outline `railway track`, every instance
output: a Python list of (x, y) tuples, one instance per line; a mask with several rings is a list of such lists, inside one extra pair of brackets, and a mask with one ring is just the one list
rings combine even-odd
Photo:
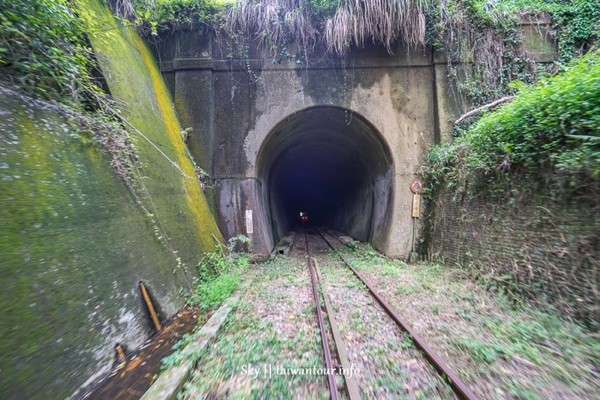
[[(323, 244), (336, 253), (345, 267), (367, 288), (369, 293), (398, 328), (407, 334), (426, 360), (432, 365), (442, 378), (452, 389), (458, 398), (465, 400), (476, 400), (477, 397), (448, 365), (427, 345), (423, 339), (385, 300), (378, 292), (376, 288), (369, 283), (343, 255), (338, 252), (332, 241), (345, 245), (343, 241), (335, 235), (317, 228), (304, 228), (303, 235), (296, 235), (304, 238), (307, 255), (307, 265), (311, 280), (312, 293), (315, 304), (318, 323), (321, 333), (323, 352), (328, 374), (328, 384), (332, 399), (337, 400), (342, 395), (353, 400), (361, 398), (361, 391), (357, 380), (354, 376), (346, 374), (352, 367), (348, 355), (348, 347), (342, 338), (337, 322), (331, 296), (327, 292), (325, 286), (321, 282), (321, 274), (310, 246), (315, 247), (315, 237), (321, 238), (322, 244), (316, 243), (323, 253)], [(338, 376), (342, 376), (344, 380), (342, 386), (336, 380), (336, 375), (331, 371), (336, 371)]]

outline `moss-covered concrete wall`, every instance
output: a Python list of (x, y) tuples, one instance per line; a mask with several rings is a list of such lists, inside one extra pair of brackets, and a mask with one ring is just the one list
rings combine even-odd
[(198, 182), (193, 161), (182, 138), (182, 129), (177, 119), (170, 95), (150, 51), (132, 27), (120, 25), (102, 0), (79, 0), (78, 5), (84, 10), (81, 14), (88, 27), (91, 42), (112, 95), (119, 103), (124, 104), (122, 116), (130, 123), (131, 138), (136, 148), (146, 156), (142, 161), (143, 173), (147, 178), (147, 190), (155, 199), (155, 206), (164, 218), (186, 221), (194, 226), (193, 231), (169, 230), (168, 234), (171, 240), (195, 255), (198, 243), (205, 250), (212, 249), (215, 243), (211, 236), (221, 237)]
[[(92, 382), (112, 367), (114, 343), (124, 343), (130, 350), (138, 347), (148, 338), (149, 328), (137, 287), (139, 280), (145, 281), (159, 304), (162, 318), (170, 318), (185, 303), (182, 294), (191, 287), (195, 264), (203, 251), (211, 250), (221, 236), (208, 209), (191, 160), (182, 139), (170, 98), (147, 48), (131, 29), (117, 25), (106, 7), (99, 2), (86, 0), (79, 3), (91, 31), (91, 38), (111, 92), (122, 108), (136, 158), (127, 180), (118, 175), (111, 164), (111, 155), (95, 140), (97, 128), (75, 113), (0, 88), (0, 288), (0, 338), (0, 399), (59, 399), (76, 394), (82, 385)], [(123, 131), (116, 130), (110, 134), (123, 135)]]
[[(391, 149), (389, 164), (392, 182), (390, 189), (389, 223), (371, 222), (357, 206), (358, 201), (349, 206), (348, 213), (356, 216), (364, 226), (377, 225), (371, 241), (377, 248), (393, 256), (403, 256), (408, 253), (412, 231), (410, 212), (413, 197), (407, 186), (416, 177), (425, 153), (436, 141), (435, 122), (436, 109), (434, 71), (431, 54), (428, 49), (406, 49), (399, 44), (396, 53), (403, 56), (392, 56), (382, 47), (372, 46), (352, 52), (345, 61), (316, 53), (304, 65), (289, 59), (275, 65), (269, 52), (252, 46), (248, 50), (248, 59), (227, 60), (227, 42), (211, 38), (202, 31), (189, 30), (165, 34), (156, 46), (166, 80), (171, 82), (177, 111), (186, 125), (193, 127), (190, 149), (213, 178), (219, 225), (226, 238), (248, 233), (252, 240), (252, 251), (261, 255), (269, 254), (278, 237), (270, 227), (282, 225), (270, 208), (268, 183), (258, 171), (267, 137), (276, 133), (276, 127), (296, 115), (312, 108), (343, 109), (348, 116), (343, 132), (354, 116), (362, 118), (376, 132), (383, 147)], [(252, 233), (248, 232), (245, 219), (246, 211), (252, 211), (254, 217)], [(324, 115), (324, 120), (336, 120), (335, 116)], [(196, 153), (197, 148), (203, 149), (203, 153)], [(357, 199), (367, 195), (366, 190)], [(347, 213), (335, 220), (344, 219)]]

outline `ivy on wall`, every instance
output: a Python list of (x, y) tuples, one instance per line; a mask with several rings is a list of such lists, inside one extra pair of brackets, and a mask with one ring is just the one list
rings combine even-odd
[(157, 34), (159, 29), (170, 29), (183, 28), (198, 24), (214, 25), (217, 19), (225, 10), (227, 6), (233, 4), (236, 0), (160, 0), (156, 1), (150, 0), (109, 0), (116, 14), (134, 23), (143, 34)]
[[(449, 77), (461, 98), (463, 105), (478, 106), (515, 92), (509, 83), (519, 81), (530, 84), (536, 81), (540, 72), (554, 74), (564, 69), (565, 65), (574, 57), (583, 55), (597, 42), (600, 34), (600, 0), (501, 0), (497, 1), (479, 0), (438, 0), (430, 12), (433, 22), (430, 36), (432, 44), (437, 48), (444, 51), (449, 62)], [(527, 55), (524, 51), (520, 26), (521, 18), (542, 14), (548, 15), (552, 23), (551, 31), (558, 45), (559, 60), (541, 70)]]
[(558, 46), (562, 62), (568, 62), (573, 56), (581, 56), (591, 48), (600, 38), (600, 0), (503, 0), (498, 3), (500, 10), (510, 13), (524, 13), (535, 14), (543, 12), (548, 14), (551, 18), (555, 27)]

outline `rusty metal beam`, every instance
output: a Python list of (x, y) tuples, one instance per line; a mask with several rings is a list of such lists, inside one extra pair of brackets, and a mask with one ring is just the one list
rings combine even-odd
[[(350, 400), (361, 400), (359, 385), (355, 377), (346, 375), (346, 372), (352, 370), (348, 355), (346, 350), (346, 346), (337, 325), (335, 311), (331, 303), (330, 298), (323, 284), (321, 283), (321, 289), (325, 305), (326, 312), (329, 320), (339, 360), (344, 372), (343, 375)], [(316, 260), (313, 261), (319, 283), (323, 281), (321, 279), (321, 274)]]

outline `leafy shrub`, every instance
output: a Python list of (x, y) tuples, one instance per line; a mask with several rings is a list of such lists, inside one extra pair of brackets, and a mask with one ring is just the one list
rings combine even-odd
[(236, 0), (160, 0), (156, 1), (148, 0), (113, 0), (113, 9), (121, 16), (132, 21), (140, 28), (150, 28), (151, 33), (156, 34), (159, 29), (169, 27), (182, 27), (191, 25), (197, 23), (210, 23), (218, 14), (224, 10), (227, 4), (231, 4)]
[(600, 39), (600, 0), (574, 0), (570, 1), (560, 0), (501, 0), (498, 4), (498, 8), (504, 11), (515, 13), (523, 12), (534, 13), (544, 12), (549, 14), (552, 19), (557, 30), (557, 36), (560, 55), (562, 61), (567, 61), (575, 55), (581, 55)]
[(334, 16), (340, 4), (340, 0), (308, 0), (309, 5), (315, 14), (322, 16), (326, 18), (330, 18)]
[(590, 180), (597, 181), (600, 177), (600, 52), (596, 51), (576, 61), (561, 75), (540, 81), (536, 86), (523, 88), (512, 103), (505, 105), (496, 111), (483, 116), (472, 128), (452, 143), (436, 147), (430, 152), (426, 174), (430, 186), (434, 188), (442, 184), (465, 187), (467, 180), (483, 182), (487, 185), (492, 185), (510, 175), (520, 174), (532, 180), (554, 174), (567, 174), (572, 177), (575, 184)]

